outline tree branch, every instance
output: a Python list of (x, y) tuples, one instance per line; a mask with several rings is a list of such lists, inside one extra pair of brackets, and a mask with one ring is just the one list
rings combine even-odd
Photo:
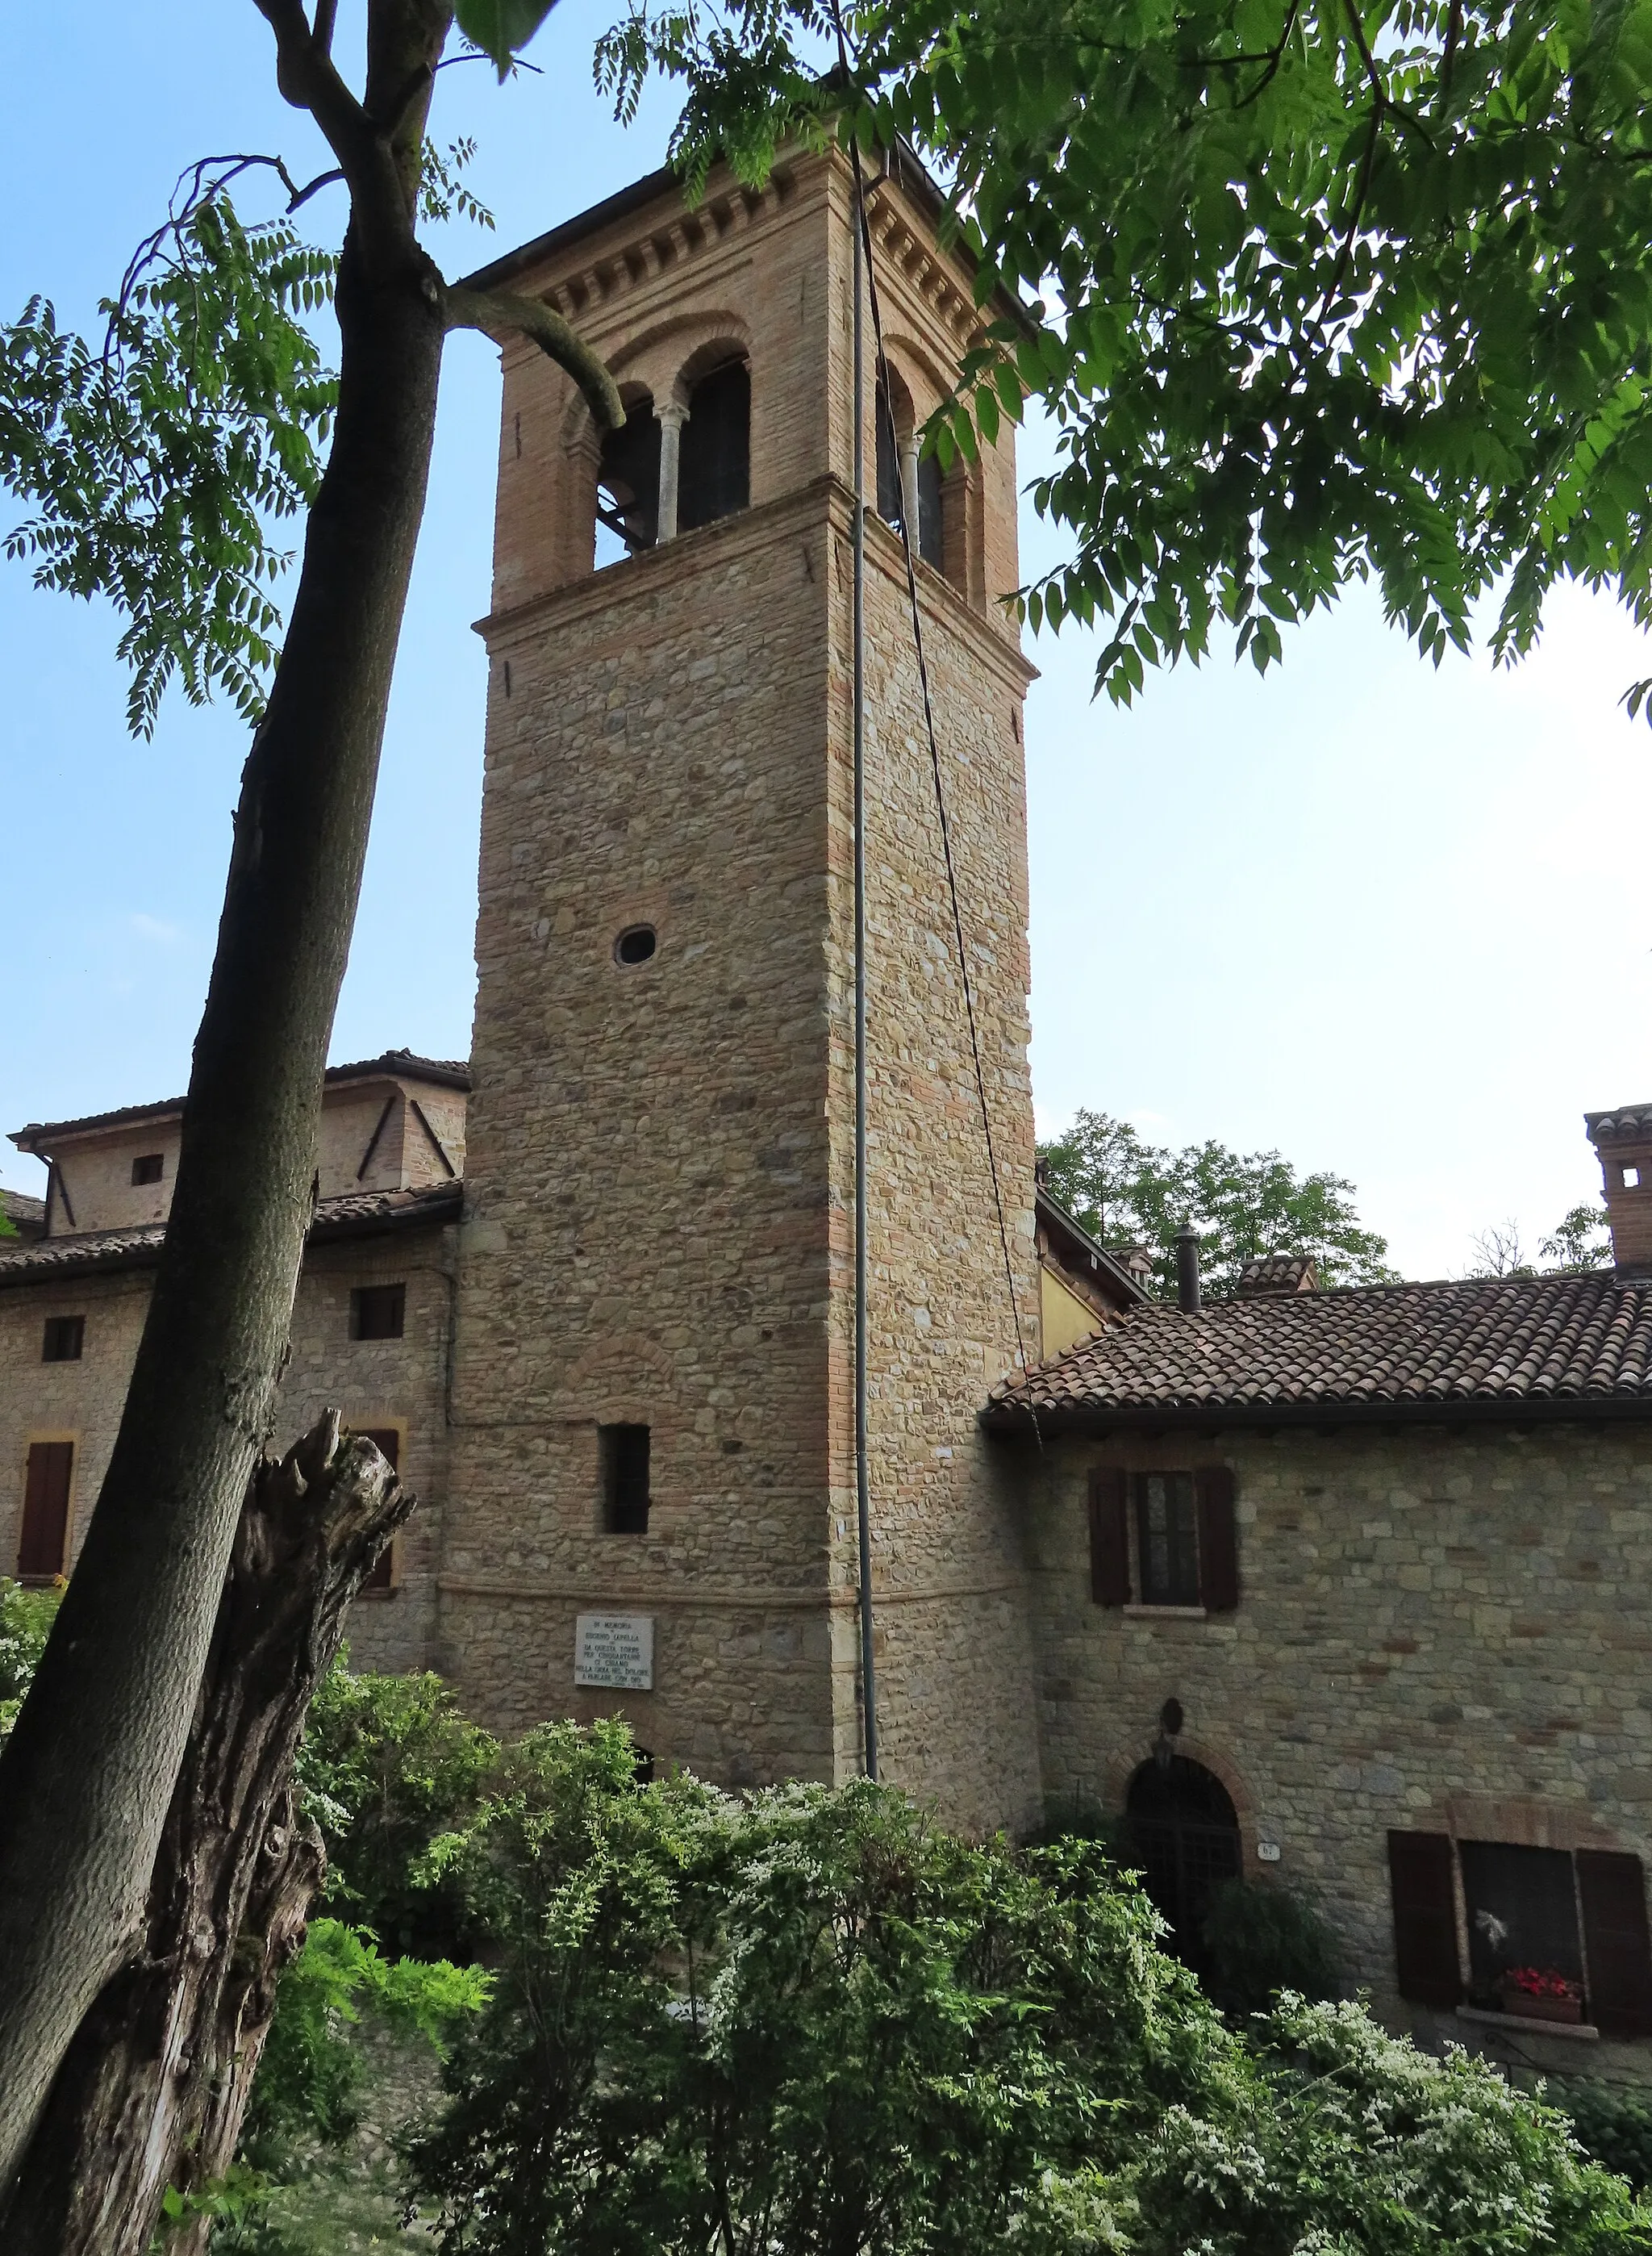
[(509, 292), (472, 290), (451, 285), (446, 292), (446, 328), (479, 329), (489, 334), (512, 330), (526, 335), (578, 383), (601, 427), (617, 430), (625, 421), (625, 410), (614, 378), (598, 355), (561, 315), (540, 300)]
[(413, 239), (413, 220), (391, 151), (313, 32), (300, 0), (253, 0), (276, 36), (278, 88), (289, 105), (309, 112), (332, 148), (352, 196), (352, 220), (370, 257), (404, 256)]

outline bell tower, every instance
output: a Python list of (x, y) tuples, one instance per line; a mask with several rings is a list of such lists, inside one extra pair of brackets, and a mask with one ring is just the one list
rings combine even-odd
[[(456, 1313), (450, 1494), (444, 1521), (440, 1656), (473, 1712), (509, 1730), (552, 1716), (624, 1712), (649, 1752), (728, 1783), (852, 1776), (861, 1765), (853, 1408), (852, 180), (837, 152), (796, 156), (758, 194), (719, 173), (692, 209), (671, 173), (656, 174), (507, 257), (481, 279), (547, 298), (604, 354), (629, 410), (624, 431), (601, 438), (572, 382), (526, 344), (505, 344), (477, 946), (479, 980)], [(875, 511), (867, 528), (871, 1429), (875, 1601), (882, 1771), (968, 1825), (1017, 1822), (1038, 1799), (1037, 1723), (1019, 1514), (976, 1418), (1018, 1348), (1037, 1354), (1021, 706), (1030, 673), (998, 596), (1017, 582), (1013, 434), (941, 479), (915, 441), (979, 324), (967, 264), (936, 242), (938, 202), (922, 173), (890, 164), (868, 206), (896, 414), (880, 419), (879, 506), (916, 519), (919, 598), (980, 1043), (1009, 1231), (1007, 1274), (980, 1115), (898, 534)]]

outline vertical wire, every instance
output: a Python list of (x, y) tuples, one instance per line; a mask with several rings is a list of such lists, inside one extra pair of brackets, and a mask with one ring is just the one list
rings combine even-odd
[(868, 1365), (869, 1358), (866, 943), (865, 767), (865, 398), (863, 318), (864, 189), (857, 163), (853, 274), (854, 433), (853, 609), (853, 706), (854, 1080), (854, 1447), (856, 1478), (860, 1632), (865, 1775), (875, 1781), (878, 1776), (878, 1743), (874, 1639), (868, 1442)]

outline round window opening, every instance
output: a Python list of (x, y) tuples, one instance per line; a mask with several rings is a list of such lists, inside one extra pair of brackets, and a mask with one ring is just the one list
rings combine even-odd
[(614, 953), (616, 962), (622, 965), (636, 965), (650, 960), (657, 951), (657, 941), (655, 930), (651, 926), (639, 925), (624, 930), (615, 941)]

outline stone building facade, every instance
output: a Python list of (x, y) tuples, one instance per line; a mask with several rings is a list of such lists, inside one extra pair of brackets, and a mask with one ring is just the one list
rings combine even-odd
[[(1099, 1247), (1036, 1186), (1027, 1054), (1027, 883), (1021, 708), (1030, 674), (1001, 597), (1017, 580), (1013, 433), (942, 479), (916, 444), (979, 324), (967, 265), (937, 241), (934, 195), (916, 169), (891, 162), (872, 188), (871, 229), (885, 326), (874, 512), (867, 527), (872, 1590), (884, 1772), (967, 1827), (1024, 1826), (1048, 1800), (1086, 1799), (1124, 1819), (1190, 1956), (1208, 1886), (1226, 1872), (1312, 1886), (1334, 1916), (1350, 1970), (1392, 2020), (1564, 2066), (1591, 2056), (1638, 2076), (1652, 2013), (1642, 1862), (1652, 1851), (1651, 1557), (1652, 1111), (1594, 1115), (1620, 1265), (1596, 1276), (1321, 1293), (1304, 1263), (1262, 1264), (1234, 1301), (1172, 1308), (1147, 1297), (1145, 1259)], [(394, 1053), (328, 1073), (315, 1227), (299, 1295), (278, 1439), (332, 1403), (393, 1453), (421, 1505), (350, 1625), (358, 1664), (441, 1668), (478, 1719), (510, 1731), (550, 1716), (623, 1713), (648, 1752), (727, 1783), (852, 1775), (862, 1760), (852, 1397), (851, 272), (849, 178), (840, 157), (793, 159), (760, 194), (718, 176), (695, 211), (661, 174), (510, 255), (482, 279), (539, 293), (579, 322), (620, 380), (628, 425), (603, 440), (567, 378), (524, 344), (505, 345), (472, 1058), (464, 1067)], [(52, 1171), (44, 1202), (9, 1201), (21, 1238), (0, 1245), (0, 1565), (40, 1579), (69, 1566), (111, 1446), (163, 1231), (179, 1136), (175, 1103), (18, 1132)], [(972, 1052), (897, 520), (907, 521), (981, 1066)], [(1510, 2011), (1499, 1986), (1520, 1949), (1574, 1982), (1572, 2034)]]

